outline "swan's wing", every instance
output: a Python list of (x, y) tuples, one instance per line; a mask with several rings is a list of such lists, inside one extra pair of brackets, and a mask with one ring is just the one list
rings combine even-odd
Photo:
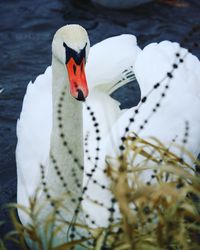
[[(182, 48), (180, 49), (178, 44), (167, 41), (148, 45), (139, 55), (135, 65), (135, 73), (141, 88), (143, 92), (143, 96), (148, 93), (155, 83), (160, 82), (161, 86), (150, 94), (145, 102), (141, 107), (138, 114), (135, 116), (135, 120), (129, 129), (135, 132), (140, 131), (139, 135), (145, 138), (152, 136), (156, 137), (164, 143), (171, 143), (174, 138), (176, 138), (176, 143), (183, 145), (182, 144), (186, 128), (186, 122), (189, 122), (189, 133), (186, 146), (187, 149), (196, 156), (198, 155), (200, 147), (200, 115), (199, 111), (200, 101), (200, 63), (196, 56), (193, 55)], [(129, 123), (129, 119), (134, 116), (135, 108), (132, 108), (124, 113), (118, 120), (112, 129), (111, 133), (108, 137), (107, 142), (106, 153), (114, 156), (119, 151), (120, 139), (123, 135), (126, 127)], [(159, 81), (174, 67), (171, 66), (175, 63), (179, 67), (173, 71), (173, 79), (166, 78), (163, 82)], [(152, 114), (153, 109), (158, 102), (161, 106)], [(183, 57), (183, 63), (179, 63), (179, 59)], [(162, 94), (164, 90), (165, 96), (161, 101)], [(149, 120), (147, 124), (143, 124), (145, 119)], [(180, 58), (176, 58), (177, 51), (180, 55)], [(141, 125), (145, 125), (144, 129), (140, 130)], [(170, 86), (166, 91), (165, 87), (166, 85)]]
[[(112, 127), (123, 113), (118, 106), (121, 104), (109, 96), (110, 94), (119, 88), (135, 79), (133, 68), (136, 59), (140, 51), (134, 35), (121, 35), (121, 36), (113, 37), (105, 40), (95, 45), (91, 48), (86, 68), (88, 84), (90, 89), (90, 94), (87, 100), (87, 104), (92, 109), (89, 111), (84, 107), (83, 119), (84, 117), (84, 133), (87, 137), (87, 141), (85, 149), (84, 160), (85, 170), (84, 183), (85, 185), (88, 179), (86, 174), (91, 172), (94, 167), (94, 163), (95, 161), (97, 144), (96, 137), (99, 136), (104, 139), (109, 133)], [(103, 215), (97, 220), (95, 219), (96, 224), (102, 226), (106, 226), (108, 222), (109, 213), (106, 207), (100, 207), (94, 204), (91, 205), (92, 202), (86, 198), (82, 204), (84, 209), (94, 218), (96, 217), (94, 212)], [(102, 200), (102, 203), (109, 207), (112, 196), (109, 191), (102, 190), (98, 185), (90, 184), (91, 190), (94, 189), (90, 193), (92, 200)], [(97, 169), (96, 173), (98, 176), (98, 180), (101, 180), (102, 185), (108, 186), (109, 182), (105, 175), (102, 171)], [(100, 133), (98, 135), (95, 131), (94, 123), (89, 113), (94, 111), (94, 115), (99, 126)], [(105, 146), (100, 141), (100, 149)]]
[(87, 78), (90, 89), (97, 89), (101, 91), (109, 94), (118, 88), (131, 81), (134, 80), (134, 76), (132, 68), (140, 51), (140, 49), (137, 45), (136, 37), (128, 34), (117, 36), (106, 39), (101, 42), (94, 45), (90, 50), (90, 51), (86, 67)]
[[(159, 101), (163, 90), (167, 82), (159, 88), (152, 92), (145, 103), (141, 107), (138, 114), (135, 117), (135, 122), (131, 124), (130, 131), (138, 132), (145, 119), (148, 119), (148, 123), (144, 125), (144, 128), (140, 131), (139, 136), (146, 139), (152, 136), (156, 137), (168, 147), (172, 151), (176, 153), (180, 156), (183, 153), (172, 144), (173, 138), (177, 144), (182, 145), (185, 134), (187, 132), (187, 141), (184, 146), (197, 157), (200, 147), (200, 114), (199, 110), (200, 104), (200, 63), (198, 59), (189, 52), (184, 58), (184, 60), (173, 73), (173, 77), (170, 82), (169, 88), (166, 93), (166, 95), (161, 102)], [(184, 49), (179, 49), (178, 44), (165, 41), (158, 44), (151, 44), (144, 49), (139, 55), (135, 67), (135, 72), (139, 83), (144, 91), (147, 83), (148, 91), (150, 82), (154, 84), (161, 80), (171, 68), (178, 48), (181, 59), (187, 51)], [(120, 152), (121, 138), (125, 133), (125, 129), (129, 123), (129, 119), (133, 117), (137, 107), (128, 110), (116, 121), (111, 130), (111, 133), (102, 141), (100, 153), (98, 169), (94, 172), (93, 177), (97, 183), (101, 183), (106, 186), (110, 185), (104, 172), (105, 166), (105, 157), (110, 156), (116, 159), (117, 155), (119, 156)], [(110, 206), (110, 194), (106, 189), (102, 189), (91, 181), (88, 187), (88, 192), (93, 200), (98, 198), (98, 202)], [(106, 214), (106, 208), (98, 206), (95, 210), (90, 211), (91, 217), (95, 218), (95, 213), (102, 214), (101, 219), (97, 221), (99, 225), (104, 226), (108, 219), (108, 211)], [(141, 176), (144, 181), (151, 181), (152, 171), (148, 170)], [(148, 118), (155, 104), (160, 102), (160, 106), (150, 119)], [(144, 160), (143, 156), (135, 158), (134, 163), (137, 164)], [(84, 201), (84, 208), (89, 209), (90, 202)], [(188, 131), (186, 131), (186, 120), (189, 125)], [(109, 161), (113, 164), (117, 166), (117, 161)], [(184, 154), (184, 160), (188, 160)], [(158, 80), (159, 73), (161, 75)]]
[(44, 74), (38, 76), (34, 83), (30, 82), (28, 85), (26, 93), (24, 99), (21, 113), (19, 119), (17, 123), (17, 139), (18, 139), (16, 151), (17, 174), (18, 180), (18, 202), (25, 205), (28, 201), (28, 196), (33, 195), (40, 181), (40, 163), (46, 166), (49, 152), (50, 144), (50, 136), (52, 124), (52, 109), (51, 76), (51, 67), (48, 67)]
[[(135, 78), (133, 71), (133, 67), (136, 59), (140, 51), (139, 47), (137, 45), (136, 37), (132, 35), (123, 35), (109, 38), (93, 46), (90, 50), (89, 57), (86, 65), (86, 69), (88, 84), (90, 90), (89, 95), (87, 101), (100, 123), (103, 138), (108, 132), (118, 118), (123, 112), (119, 109), (120, 103), (112, 98), (109, 95), (117, 89), (126, 84), (134, 80)], [(94, 128), (91, 121), (89, 123), (90, 117), (86, 109), (84, 111), (84, 124), (88, 124), (85, 127), (85, 134), (87, 129), (90, 134), (90, 141), (92, 145), (94, 135)]]
[[(108, 132), (118, 118), (123, 112), (119, 108), (120, 103), (116, 101), (109, 96), (115, 90), (127, 83), (134, 80), (135, 78), (133, 71), (133, 67), (138, 54), (140, 50), (137, 44), (135, 36), (131, 35), (122, 35), (110, 38), (109, 38), (93, 46), (90, 51), (88, 61), (86, 65), (87, 78), (90, 91), (87, 100), (88, 105), (90, 105), (95, 115), (97, 120), (100, 121), (100, 126), (101, 134), (104, 138)], [(84, 109), (84, 126), (85, 134), (89, 133), (89, 145), (93, 145), (96, 136), (94, 127), (90, 117), (86, 109)], [(94, 150), (90, 148), (90, 153), (93, 157), (93, 152)]]

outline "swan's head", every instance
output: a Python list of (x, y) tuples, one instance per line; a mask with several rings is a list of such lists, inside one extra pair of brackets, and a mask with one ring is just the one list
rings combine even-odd
[(52, 52), (55, 57), (64, 65), (65, 65), (68, 75), (70, 86), (70, 92), (73, 97), (80, 101), (84, 101), (88, 94), (88, 88), (85, 73), (85, 65), (89, 51), (90, 45), (89, 39), (87, 33), (85, 29), (79, 25), (67, 25), (59, 29), (56, 33), (53, 40), (52, 47)]

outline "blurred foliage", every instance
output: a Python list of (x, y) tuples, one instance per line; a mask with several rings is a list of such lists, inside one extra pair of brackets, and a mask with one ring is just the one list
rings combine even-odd
[[(109, 163), (107, 167), (107, 174), (111, 181), (111, 189), (115, 198), (118, 203), (121, 215), (121, 221), (117, 224), (113, 221), (108, 228), (100, 228), (92, 229), (85, 225), (75, 225), (91, 231), (91, 237), (73, 240), (66, 243), (55, 246), (54, 241), (67, 222), (58, 223), (56, 213), (58, 207), (41, 223), (39, 216), (41, 210), (44, 209), (45, 204), (41, 204), (39, 209), (37, 205), (37, 193), (30, 201), (30, 207), (26, 208), (18, 204), (11, 204), (7, 205), (13, 225), (13, 230), (6, 234), (0, 241), (0, 249), (6, 249), (4, 242), (11, 241), (20, 246), (21, 249), (28, 249), (25, 239), (32, 242), (34, 249), (43, 249), (60, 250), (77, 248), (82, 247), (81, 249), (115, 249), (119, 250), (132, 249), (138, 250), (153, 249), (157, 250), (166, 249), (175, 249), (192, 250), (199, 249), (200, 239), (200, 205), (199, 201), (200, 195), (200, 178), (193, 168), (181, 158), (173, 153), (160, 142), (153, 137), (147, 142), (131, 133), (124, 141), (124, 149), (121, 156), (117, 159), (118, 167)], [(16, 215), (16, 208), (21, 209), (31, 218), (32, 223), (27, 225), (20, 224)], [(145, 182), (142, 177), (144, 172), (152, 169), (153, 173), (152, 182)], [(88, 240), (92, 240), (96, 243), (94, 247), (87, 245)], [(193, 158), (190, 154), (180, 147), (188, 158)], [(58, 203), (57, 207), (63, 202)], [(140, 157), (138, 161), (136, 157)]]

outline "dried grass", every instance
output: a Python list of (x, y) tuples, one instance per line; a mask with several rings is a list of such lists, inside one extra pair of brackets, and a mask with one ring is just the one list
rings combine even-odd
[[(13, 230), (4, 236), (0, 243), (0, 249), (6, 249), (4, 242), (11, 241), (18, 245), (24, 250), (28, 249), (26, 244), (26, 240), (31, 241), (34, 249), (41, 249), (61, 250), (81, 247), (87, 249), (109, 249), (124, 250), (128, 249), (139, 250), (152, 249), (156, 250), (167, 249), (175, 249), (192, 250), (199, 249), (200, 239), (200, 204), (199, 200), (200, 196), (200, 179), (191, 166), (178, 157), (157, 140), (153, 139), (155, 143), (143, 140), (130, 134), (124, 142), (125, 149), (118, 160), (120, 167), (116, 168), (109, 164), (107, 168), (107, 173), (112, 182), (111, 189), (119, 206), (122, 218), (119, 224), (111, 223), (108, 228), (89, 229), (87, 225), (75, 225), (91, 232), (92, 232), (92, 238), (84, 238), (79, 240), (75, 240), (62, 244), (55, 245), (55, 241), (58, 234), (66, 225), (67, 221), (57, 221), (56, 212), (57, 207), (41, 224), (39, 216), (41, 210), (45, 208), (43, 203), (38, 210), (37, 203), (37, 194), (30, 201), (30, 208), (26, 208), (17, 204), (10, 204), (6, 207), (10, 210), (10, 216), (14, 226)], [(16, 214), (16, 208), (21, 209), (31, 218), (32, 224), (26, 225), (21, 225), (18, 220)], [(146, 169), (151, 169), (154, 173), (151, 183), (145, 183), (141, 177)], [(140, 164), (134, 165), (135, 159), (139, 156), (144, 158)], [(93, 247), (87, 245), (88, 240), (94, 240), (95, 244)], [(192, 157), (188, 152), (184, 151), (184, 155)], [(57, 202), (58, 207), (62, 202)]]

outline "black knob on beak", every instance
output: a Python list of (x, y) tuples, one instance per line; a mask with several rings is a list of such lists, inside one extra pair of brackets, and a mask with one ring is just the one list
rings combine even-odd
[(82, 90), (78, 89), (78, 95), (76, 99), (79, 101), (85, 101), (85, 98), (83, 93)]

